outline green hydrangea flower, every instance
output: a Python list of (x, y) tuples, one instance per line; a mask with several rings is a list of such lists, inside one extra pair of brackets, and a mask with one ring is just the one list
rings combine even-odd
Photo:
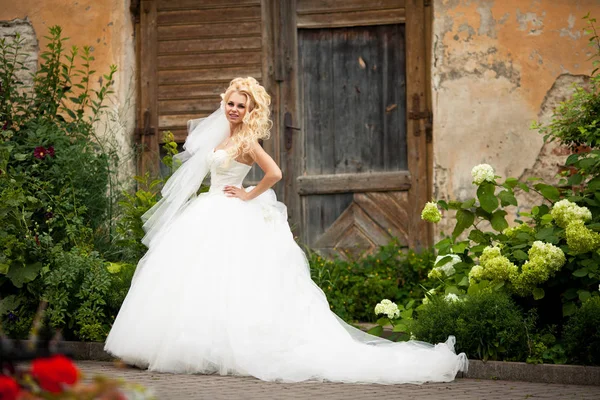
[(540, 284), (546, 281), (558, 271), (562, 268), (566, 261), (566, 257), (561, 249), (549, 243), (544, 243), (540, 241), (535, 241), (528, 253), (529, 259), (522, 267), (520, 274), (514, 274), (510, 280), (516, 293), (522, 296), (527, 296)]
[(428, 278), (433, 279), (441, 279), (445, 276), (444, 275), (440, 268), (433, 268), (428, 274)]
[(571, 251), (576, 254), (581, 254), (596, 250), (600, 245), (600, 234), (591, 230), (585, 226), (583, 221), (579, 220), (572, 221), (574, 222), (569, 223), (565, 231), (567, 243)]
[(423, 209), (421, 214), (421, 218), (426, 221), (430, 222), (435, 223), (439, 222), (441, 219), (441, 214), (435, 202), (428, 202)]
[(576, 221), (588, 222), (592, 219), (592, 215), (589, 209), (585, 207), (581, 207), (574, 203), (566, 199), (564, 199), (555, 203), (551, 211), (551, 214), (557, 225), (563, 228), (567, 227), (569, 223)]
[(473, 279), (480, 280), (489, 280), (495, 282), (500, 282), (507, 281), (511, 275), (518, 271), (518, 267), (514, 264), (506, 257), (501, 254), (501, 248), (489, 246), (483, 250), (479, 260), (481, 269), (476, 271), (476, 273), (472, 275)]
[(512, 238), (516, 236), (519, 232), (529, 233), (529, 234), (534, 232), (533, 228), (532, 228), (528, 225), (524, 223), (513, 227), (506, 228), (502, 233), (508, 237), (508, 238)]

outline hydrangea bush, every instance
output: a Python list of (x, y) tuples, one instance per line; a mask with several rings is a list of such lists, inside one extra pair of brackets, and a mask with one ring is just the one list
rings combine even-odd
[[(564, 306), (557, 315), (569, 316), (585, 299), (598, 294), (597, 288), (600, 278), (596, 252), (600, 247), (600, 234), (596, 232), (596, 221), (600, 220), (600, 210), (581, 204), (581, 196), (575, 196), (572, 189), (546, 184), (534, 178), (522, 183), (514, 178), (500, 179), (490, 165), (477, 165), (472, 169), (473, 183), (476, 188), (476, 197), (461, 201), (438, 201), (436, 206), (444, 210), (455, 210), (456, 223), (452, 235), (436, 243), (438, 255), (433, 269), (429, 272), (430, 284), (437, 292), (462, 296), (482, 290), (502, 291), (524, 299), (520, 302), (539, 307), (544, 304), (556, 304), (557, 299)], [(540, 195), (540, 204), (533, 207), (530, 212), (510, 213), (519, 215), (510, 225), (506, 219), (510, 207), (518, 207), (517, 191), (536, 192)], [(547, 303), (542, 302), (548, 294), (552, 297)], [(481, 228), (485, 220), (489, 229)]]

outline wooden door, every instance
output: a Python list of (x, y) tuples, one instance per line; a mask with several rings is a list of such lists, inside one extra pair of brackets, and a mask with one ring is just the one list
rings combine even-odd
[(324, 0), (297, 0), (295, 33), (297, 42), (299, 123), (302, 130), (297, 144), (290, 156), (300, 160), (294, 173), (297, 193), (300, 197), (302, 241), (325, 254), (359, 253), (371, 250), (397, 236), (404, 245), (415, 248), (429, 245), (431, 236), (429, 227), (420, 220), (420, 209), (430, 196), (427, 161), (428, 138), (430, 134), (430, 114), (427, 110), (425, 5), (421, 0), (383, 0), (376, 2)]
[[(260, 0), (141, 0), (140, 15), (140, 108), (138, 133), (140, 142), (144, 145), (141, 159), (140, 172), (150, 171), (157, 173), (160, 156), (160, 146), (163, 131), (171, 131), (178, 143), (183, 143), (187, 134), (186, 126), (189, 119), (205, 117), (219, 107), (220, 95), (226, 89), (231, 79), (240, 76), (252, 76), (261, 82), (263, 74), (262, 16)], [(254, 170), (249, 177), (256, 176)]]

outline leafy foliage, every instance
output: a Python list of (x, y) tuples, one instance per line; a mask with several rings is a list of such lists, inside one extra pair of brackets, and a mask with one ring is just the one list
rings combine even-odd
[(585, 301), (581, 308), (576, 311), (565, 326), (563, 333), (563, 338), (567, 355), (572, 362), (588, 365), (600, 365), (600, 297), (596, 296)]
[(515, 360), (522, 359), (528, 352), (528, 332), (534, 329), (535, 315), (524, 317), (522, 312), (509, 296), (503, 293), (490, 291), (482, 291), (469, 296), (462, 301), (450, 301), (437, 297), (418, 308), (418, 317), (412, 325), (412, 332), (417, 339), (433, 343), (445, 342), (449, 335), (455, 335), (457, 340), (457, 351), (465, 352), (469, 358), (474, 358), (486, 360)]
[(431, 254), (427, 252), (417, 253), (402, 247), (398, 240), (394, 239), (387, 245), (381, 246), (377, 252), (354, 259), (344, 260), (337, 258), (332, 260), (324, 258), (315, 253), (309, 253), (309, 260), (312, 278), (326, 294), (332, 309), (337, 315), (348, 321), (372, 321), (376, 318), (373, 313), (374, 306), (384, 297), (399, 302), (405, 302), (411, 299), (423, 297), (423, 292), (418, 283), (425, 279), (426, 273), (432, 262)]
[(17, 78), (26, 72), (22, 50), (23, 41), (18, 34), (13, 41), (0, 39), (0, 248), (0, 288), (2, 295), (0, 314), (5, 331), (18, 337), (24, 336), (41, 299), (49, 300), (48, 315), (51, 326), (62, 329), (65, 336), (89, 340), (102, 340), (115, 311), (108, 308), (106, 301), (112, 281), (101, 255), (92, 249), (101, 242), (110, 242), (114, 211), (114, 177), (118, 162), (117, 149), (107, 140), (96, 135), (94, 125), (99, 119), (111, 90), (116, 67), (110, 65), (108, 73), (96, 78), (90, 47), (66, 49), (61, 27), (55, 26), (49, 29), (48, 46), (40, 55), (42, 62), (33, 76), (33, 86), (26, 86)]

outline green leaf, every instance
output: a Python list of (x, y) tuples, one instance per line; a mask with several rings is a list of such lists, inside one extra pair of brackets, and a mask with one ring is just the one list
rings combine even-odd
[(515, 178), (510, 177), (506, 179), (503, 185), (505, 187), (509, 189), (511, 189), (517, 186), (518, 182), (519, 181)]
[(438, 200), (437, 203), (440, 207), (447, 211), (448, 209), (448, 203), (446, 201), (442, 200)]
[(517, 259), (518, 260), (523, 261), (528, 259), (528, 254), (523, 251), (519, 249), (513, 252), (513, 257)]
[(564, 296), (567, 300), (572, 300), (578, 297), (578, 294), (575, 288), (570, 288), (565, 291)]
[(383, 327), (379, 325), (376, 326), (368, 330), (367, 333), (376, 336), (381, 336), (383, 332)]
[(581, 174), (577, 173), (569, 177), (568, 182), (569, 185), (579, 185), (584, 179), (584, 178)]
[(448, 248), (452, 245), (452, 239), (448, 238), (445, 238), (434, 245), (435, 248), (439, 250), (443, 249)]
[(475, 198), (470, 198), (472, 199), (467, 200), (461, 204), (463, 205), (460, 207), (463, 209), (468, 209), (472, 207), (475, 203)]
[(563, 317), (566, 317), (571, 315), (575, 313), (577, 309), (576, 305), (572, 302), (568, 302), (564, 304), (563, 305)]
[(457, 211), (456, 216), (457, 222), (452, 234), (454, 238), (458, 237), (463, 231), (472, 225), (475, 219), (475, 214), (470, 211), (461, 209)]
[(463, 278), (461, 280), (458, 284), (458, 286), (468, 286), (469, 284), (468, 278), (467, 276), (463, 276)]
[(579, 155), (577, 154), (572, 154), (568, 156), (565, 162), (565, 165), (571, 165), (577, 162), (579, 157)]
[(545, 297), (545, 291), (541, 288), (536, 288), (533, 290), (533, 294), (534, 300), (539, 300)]
[(560, 198), (560, 191), (555, 187), (550, 185), (539, 183), (534, 186), (545, 198), (551, 201), (558, 201)]
[(20, 161), (22, 161), (26, 159), (28, 155), (27, 154), (19, 153), (14, 155), (15, 160)]
[(469, 234), (468, 238), (474, 242), (480, 244), (489, 244), (489, 240), (485, 234), (481, 231), (477, 229), (473, 229)]
[(486, 211), (492, 213), (498, 206), (498, 199), (495, 194), (495, 185), (491, 183), (484, 183), (478, 187), (477, 192), (477, 196), (480, 202), (481, 207)]
[(596, 177), (592, 179), (587, 183), (587, 189), (590, 191), (596, 191), (600, 190), (600, 177)]
[(460, 293), (460, 291), (457, 286), (447, 286), (445, 290), (445, 294), (454, 294), (459, 295)]
[(452, 249), (453, 253), (458, 254), (463, 253), (467, 247), (469, 243), (465, 241), (461, 242), (452, 246)]
[(19, 307), (21, 303), (21, 299), (18, 298), (14, 295), (10, 295), (0, 300), (0, 317), (7, 313), (8, 312), (12, 311)]
[(500, 232), (509, 227), (505, 217), (507, 215), (506, 211), (502, 210), (496, 210), (492, 215), (491, 224), (494, 229)]
[(523, 183), (519, 183), (518, 186), (524, 191), (528, 193), (530, 190), (528, 186), (526, 185), (528, 184)]
[(26, 283), (33, 281), (38, 275), (43, 265), (40, 261), (32, 264), (28, 264), (24, 266), (11, 267), (7, 275), (6, 275), (11, 281), (15, 287), (20, 288)]
[(439, 260), (439, 261), (435, 263), (434, 267), (437, 267), (442, 266), (448, 263), (448, 262), (453, 258), (448, 255), (443, 257)]
[(578, 293), (579, 299), (582, 303), (591, 298), (591, 295), (589, 291), (585, 290), (579, 290)]
[(408, 328), (406, 324), (400, 323), (393, 327), (393, 332), (408, 332)]
[(581, 268), (573, 272), (572, 275), (578, 277), (583, 277), (587, 275), (588, 273), (588, 269), (584, 267), (585, 268)]
[(501, 205), (504, 206), (512, 205), (514, 206), (518, 206), (518, 204), (517, 200), (512, 191), (504, 190), (497, 194), (501, 201)]

